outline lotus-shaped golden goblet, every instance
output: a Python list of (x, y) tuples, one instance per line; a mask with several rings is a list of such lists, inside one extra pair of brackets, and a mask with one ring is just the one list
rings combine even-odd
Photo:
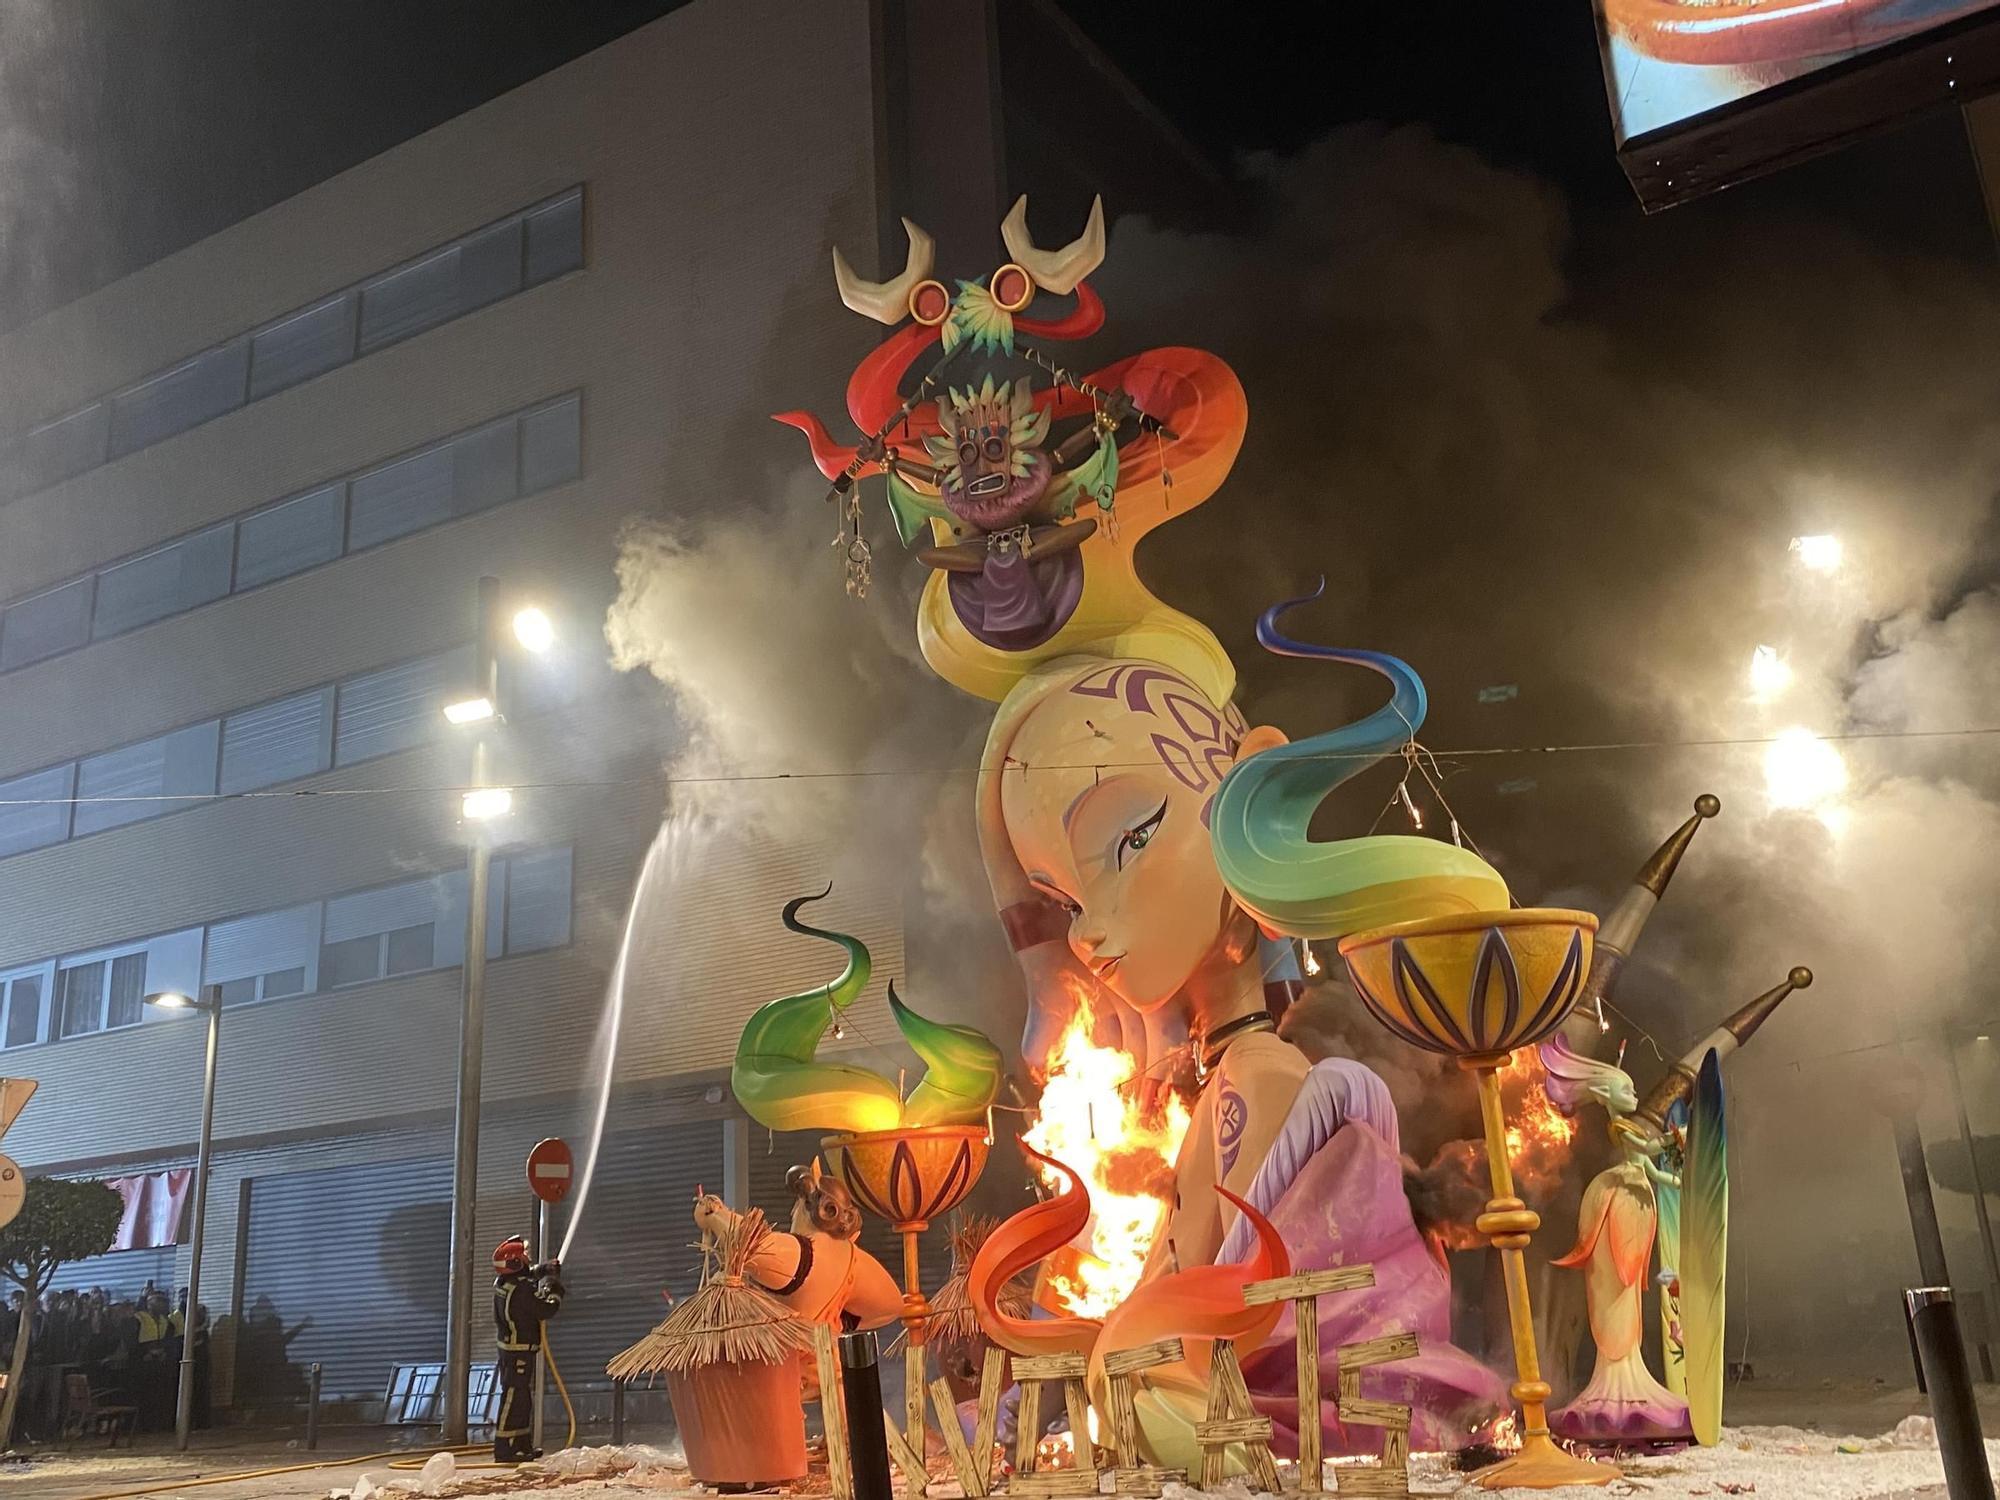
[(1498, 1074), (1513, 1050), (1540, 1041), (1555, 1031), (1579, 998), (1589, 969), (1597, 919), (1589, 913), (1556, 909), (1519, 909), (1431, 918), (1353, 934), (1338, 949), (1364, 1005), (1390, 1032), (1414, 1046), (1454, 1056), (1477, 1080), (1493, 1196), (1476, 1225), (1502, 1255), (1517, 1373), (1511, 1392), (1522, 1408), (1523, 1446), (1514, 1457), (1477, 1472), (1473, 1483), (1485, 1488), (1604, 1484), (1620, 1476), (1616, 1467), (1576, 1457), (1552, 1443), (1544, 1410), (1552, 1389), (1541, 1379), (1522, 1253), (1540, 1218), (1515, 1195)]
[(931, 1308), (920, 1284), (919, 1237), (930, 1223), (959, 1205), (977, 1182), (986, 1162), (991, 1143), (983, 1126), (936, 1125), (826, 1137), (821, 1144), (831, 1169), (865, 1210), (885, 1220), (904, 1238), (904, 1321), (907, 1332), (906, 1357), (907, 1425), (912, 1447), (923, 1452), (924, 1332)]

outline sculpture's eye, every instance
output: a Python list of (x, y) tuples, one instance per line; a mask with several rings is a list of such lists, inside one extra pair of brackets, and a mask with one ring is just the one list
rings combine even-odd
[(984, 450), (985, 456), (989, 461), (997, 462), (1004, 458), (1006, 453), (1006, 444), (1004, 439), (998, 436), (989, 436), (984, 443)]
[(978, 460), (980, 450), (978, 444), (973, 440), (968, 438), (961, 441), (958, 447), (958, 457), (962, 466), (970, 466)]

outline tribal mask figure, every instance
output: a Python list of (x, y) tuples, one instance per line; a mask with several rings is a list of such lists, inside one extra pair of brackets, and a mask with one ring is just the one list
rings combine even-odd
[(940, 497), (950, 513), (981, 532), (998, 532), (1018, 525), (1036, 512), (1049, 491), (1050, 461), (1041, 448), (1049, 429), (1049, 412), (1035, 409), (1028, 381), (1003, 382), (995, 389), (990, 374), (980, 389), (952, 390), (938, 409), (942, 433), (925, 438), (925, 447), (940, 468)]
[[(1098, 531), (1098, 518), (1077, 513), (1083, 503), (1108, 517), (1118, 485), (1119, 429), (1165, 434), (1166, 424), (1141, 410), (1132, 396), (1071, 375), (1026, 338), (1064, 340), (1084, 337), (1101, 327), (1104, 309), (1083, 279), (1104, 259), (1105, 235), (1101, 201), (1094, 204), (1083, 234), (1064, 249), (1044, 252), (1029, 237), (1023, 198), (1000, 227), (1010, 256), (986, 281), (960, 281), (954, 294), (931, 275), (935, 247), (927, 233), (905, 220), (910, 249), (904, 271), (888, 283), (862, 281), (836, 249), (834, 277), (845, 306), (901, 330), (861, 363), (850, 380), (847, 406), (864, 435), (855, 448), (839, 448), (816, 418), (798, 411), (777, 419), (804, 430), (841, 506), (841, 538), (850, 593), (866, 593), (872, 551), (862, 533), (858, 480), (880, 473), (899, 539), (941, 575), (937, 589), (963, 629), (985, 644), (1010, 650), (1038, 648), (1072, 623), (1083, 597), (1085, 562), (1077, 550)], [(1050, 322), (1019, 317), (1040, 292), (1075, 298), (1071, 312)], [(900, 384), (933, 343), (940, 353), (906, 398)], [(961, 386), (947, 384), (947, 376), (977, 360), (986, 368)], [(1046, 445), (1058, 420), (1073, 427), (1052, 451)], [(1037, 392), (1031, 369), (1047, 370), (1051, 384)]]

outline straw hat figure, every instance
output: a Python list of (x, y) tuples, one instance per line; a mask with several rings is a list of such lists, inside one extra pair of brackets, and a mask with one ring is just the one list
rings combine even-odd
[(703, 1284), (656, 1328), (608, 1363), (607, 1373), (617, 1380), (664, 1375), (692, 1476), (703, 1483), (723, 1485), (765, 1485), (801, 1478), (808, 1472), (800, 1378), (810, 1340), (808, 1325), (759, 1284), (749, 1268), (773, 1236), (759, 1210), (703, 1224)]

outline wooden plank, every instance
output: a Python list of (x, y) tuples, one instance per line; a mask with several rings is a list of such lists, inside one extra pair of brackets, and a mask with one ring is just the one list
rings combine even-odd
[(1038, 1500), (1073, 1500), (1077, 1497), (1092, 1496), (1098, 1494), (1098, 1478), (1097, 1474), (1071, 1469), (1040, 1473), (1016, 1472), (1008, 1482), (1008, 1493), (1015, 1496), (1034, 1497)]
[(844, 1412), (838, 1366), (835, 1353), (833, 1332), (828, 1325), (816, 1322), (811, 1326), (828, 1457), (829, 1479), (835, 1500), (855, 1500), (849, 1449), (844, 1423)]
[(1301, 1272), (1247, 1284), (1242, 1291), (1246, 1305), (1257, 1305), (1372, 1287), (1375, 1283), (1372, 1264), (1362, 1263), (1353, 1265)]
[(1016, 1380), (1049, 1381), (1086, 1378), (1088, 1362), (1086, 1356), (1079, 1354), (1055, 1354), (1029, 1357), (1016, 1357), (1012, 1363)]
[(1166, 1364), (1182, 1361), (1185, 1357), (1182, 1341), (1176, 1338), (1113, 1353), (1104, 1358), (1104, 1368), (1107, 1374), (1113, 1377), (1132, 1374)]
[[(1040, 1426), (1040, 1402), (1041, 1384), (1039, 1380), (1019, 1379), (1020, 1394), (1016, 1420), (1017, 1430), (1014, 1468), (1017, 1478), (1034, 1473)], [(1016, 1360), (1015, 1371), (1018, 1380), (1020, 1361)]]
[(1229, 1417), (1202, 1421), (1195, 1426), (1196, 1441), (1204, 1447), (1240, 1443), (1268, 1443), (1272, 1435), (1273, 1425), (1271, 1419), (1263, 1417)]
[[(1213, 1349), (1206, 1413), (1208, 1420), (1223, 1420), (1233, 1415), (1227, 1387), (1220, 1374), (1220, 1365), (1223, 1352), (1231, 1348), (1225, 1340), (1216, 1344)], [(1207, 1491), (1215, 1490), (1222, 1481), (1226, 1460), (1226, 1448), (1222, 1446), (1203, 1446), (1198, 1475), (1198, 1488)]]
[(977, 1500), (989, 1494), (990, 1447), (986, 1450), (984, 1462), (976, 1462), (968, 1447), (948, 1380), (941, 1378), (932, 1381), (929, 1389), (938, 1427), (942, 1435), (954, 1469), (966, 1496)]
[(1408, 1429), (1411, 1421), (1411, 1409), (1408, 1405), (1360, 1397), (1342, 1399), (1339, 1403), (1339, 1412), (1343, 1421), (1367, 1426)]
[(1304, 1494), (1323, 1493), (1323, 1432), (1320, 1409), (1319, 1334), (1317, 1319), (1317, 1296), (1309, 1296), (1297, 1300), (1294, 1307), (1297, 1387), (1298, 1391), (1299, 1487)]
[(1407, 1470), (1409, 1450), (1409, 1431), (1407, 1423), (1401, 1427), (1390, 1430), (1386, 1435), (1381, 1465), (1386, 1469)]
[(1142, 1468), (1138, 1440), (1139, 1433), (1131, 1375), (1112, 1375), (1109, 1384), (1109, 1416), (1115, 1461), (1122, 1468)]
[(1338, 1400), (1343, 1401), (1360, 1398), (1360, 1381), (1361, 1369), (1356, 1368), (1341, 1368), (1338, 1373), (1337, 1382)]
[(973, 1447), (983, 1472), (989, 1473), (996, 1437), (1002, 1378), (1007, 1356), (1005, 1350), (989, 1344), (985, 1352), (982, 1368), (977, 1418)]
[(927, 1375), (925, 1346), (913, 1336), (906, 1334), (905, 1355), (906, 1437), (913, 1452), (922, 1455), (926, 1447), (925, 1392)]
[(1339, 1366), (1344, 1371), (1395, 1362), (1416, 1357), (1420, 1351), (1418, 1337), (1414, 1332), (1399, 1332), (1341, 1346), (1338, 1351)]
[(1343, 1465), (1337, 1468), (1337, 1488), (1340, 1495), (1380, 1497), (1384, 1500), (1404, 1500), (1410, 1493), (1407, 1471), (1365, 1466)]
[(886, 1411), (883, 1418), (891, 1458), (903, 1472), (906, 1481), (905, 1494), (914, 1500), (928, 1493), (929, 1475), (921, 1454), (914, 1452), (906, 1437)]
[(1184, 1469), (1135, 1465), (1113, 1469), (1113, 1494), (1146, 1497), (1157, 1497), (1163, 1494), (1164, 1486), (1168, 1483), (1186, 1484), (1188, 1476)]
[[(1246, 1455), (1254, 1487), (1268, 1493), (1277, 1493), (1280, 1487), (1275, 1461), (1268, 1447), (1270, 1423), (1268, 1419), (1256, 1417), (1234, 1344), (1227, 1340), (1220, 1340), (1213, 1346), (1212, 1361), (1214, 1379), (1224, 1388), (1231, 1415), (1261, 1421), (1266, 1429), (1263, 1439), (1246, 1441)], [(1207, 1449), (1208, 1453), (1221, 1454), (1222, 1449)]]
[(1078, 1469), (1096, 1476), (1097, 1472), (1094, 1447), (1089, 1428), (1089, 1404), (1084, 1382), (1080, 1380), (1067, 1380), (1062, 1383)]

